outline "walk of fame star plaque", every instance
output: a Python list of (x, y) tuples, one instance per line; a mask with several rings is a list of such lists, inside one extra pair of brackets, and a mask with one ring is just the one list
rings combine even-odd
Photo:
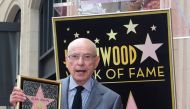
[(59, 17), (54, 17), (52, 18), (54, 41), (55, 60), (56, 64), (56, 72), (57, 80), (67, 77), (69, 75), (68, 70), (66, 66), (66, 62), (65, 58), (68, 52), (67, 48), (69, 43), (75, 39), (80, 38), (87, 38), (94, 42), (96, 46), (97, 53), (100, 58), (100, 62), (93, 74), (94, 78), (103, 84), (116, 92), (121, 95), (123, 105), (125, 109), (176, 109), (175, 87), (175, 83), (173, 53), (173, 44), (171, 20), (171, 9), (161, 9), (159, 10), (136, 11), (132, 12), (124, 12), (90, 15)]
[(33, 78), (22, 76), (19, 75), (18, 78), (18, 83), (17, 83), (19, 87), (23, 90), (26, 95), (26, 99), (25, 102), (19, 103), (18, 104), (16, 108), (17, 109), (60, 109), (60, 101), (61, 83), (56, 81), (46, 79), (38, 78)]

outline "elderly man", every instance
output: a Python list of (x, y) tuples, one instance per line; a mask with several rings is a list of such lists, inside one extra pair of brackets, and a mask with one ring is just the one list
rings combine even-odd
[[(70, 43), (68, 46), (68, 53), (66, 57), (66, 65), (71, 75), (66, 78), (61, 80), (62, 84), (62, 92), (61, 105), (61, 109), (123, 109), (123, 107), (120, 95), (119, 95), (113, 91), (97, 82), (92, 76), (94, 69), (98, 66), (100, 58), (97, 55), (96, 51), (96, 47), (94, 43), (88, 39), (84, 38), (78, 38)], [(10, 97), (10, 103), (14, 106), (15, 106), (17, 102), (22, 102), (26, 99), (25, 95), (22, 91), (22, 90), (15, 87)]]

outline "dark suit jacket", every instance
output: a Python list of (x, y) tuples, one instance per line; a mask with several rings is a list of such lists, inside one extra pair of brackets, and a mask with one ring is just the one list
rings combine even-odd
[[(94, 84), (93, 86), (90, 94), (85, 107), (84, 109), (123, 109), (123, 107), (120, 95), (111, 90), (97, 82), (98, 81), (94, 80)], [(69, 109), (68, 106), (68, 93), (69, 81), (69, 77), (66, 78), (61, 80), (62, 84), (62, 90), (61, 105), (61, 109)]]

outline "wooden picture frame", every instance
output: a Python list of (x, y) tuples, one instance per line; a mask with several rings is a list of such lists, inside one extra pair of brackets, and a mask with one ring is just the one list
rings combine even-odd
[(33, 78), (19, 75), (17, 84), (19, 88), (21, 88), (26, 95), (26, 100), (17, 104), (16, 109), (60, 109), (61, 87), (61, 83), (57, 81), (40, 78)]

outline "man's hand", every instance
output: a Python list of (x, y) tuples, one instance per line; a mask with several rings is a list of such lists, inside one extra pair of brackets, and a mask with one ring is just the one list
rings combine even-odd
[(18, 87), (14, 87), (14, 88), (10, 96), (10, 103), (15, 107), (18, 102), (24, 102), (26, 100), (26, 96), (23, 91), (19, 88)]

